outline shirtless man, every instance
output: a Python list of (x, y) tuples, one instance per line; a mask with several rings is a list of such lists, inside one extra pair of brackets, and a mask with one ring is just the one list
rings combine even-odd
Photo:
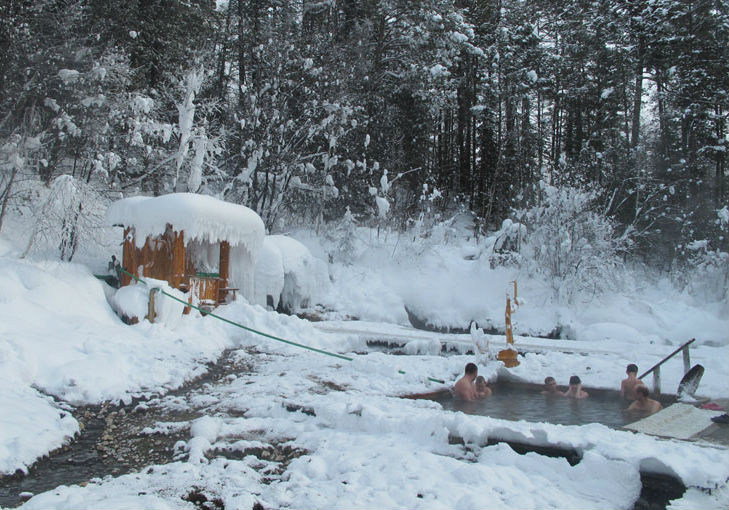
[(649, 394), (649, 391), (647, 387), (643, 385), (638, 385), (635, 389), (636, 398), (627, 409), (630, 410), (646, 411), (651, 414), (658, 412), (662, 409), (662, 405), (656, 400), (648, 398)]
[(581, 379), (576, 375), (572, 375), (569, 380), (569, 387), (567, 391), (564, 396), (571, 398), (578, 399), (582, 399), (586, 398), (590, 395), (582, 389)]
[(464, 376), (455, 383), (454, 388), (455, 396), (463, 400), (474, 400), (478, 398), (478, 393), (474, 382), (477, 376), (478, 368), (474, 363), (468, 363), (465, 367), (465, 371)]
[(540, 394), (547, 396), (565, 396), (565, 393), (559, 391), (557, 383), (554, 377), (549, 376), (544, 379), (544, 389)]
[(621, 382), (620, 394), (622, 399), (633, 400), (637, 399), (636, 390), (637, 386), (643, 385), (642, 380), (637, 378), (638, 369), (637, 365), (630, 363), (632, 364), (627, 365), (626, 373), (628, 377)]
[(477, 392), (477, 398), (482, 399), (488, 397), (492, 395), (492, 390), (488, 387), (488, 383), (483, 376), (477, 376), (475, 383), (476, 388)]

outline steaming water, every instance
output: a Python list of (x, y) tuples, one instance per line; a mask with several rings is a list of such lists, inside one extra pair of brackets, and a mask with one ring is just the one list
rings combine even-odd
[(445, 395), (435, 398), (446, 410), (459, 411), (469, 414), (487, 416), (514, 421), (523, 420), (534, 422), (545, 422), (568, 425), (579, 425), (591, 423), (600, 423), (614, 428), (618, 428), (645, 417), (646, 413), (626, 410), (628, 403), (620, 399), (618, 391), (586, 389), (590, 395), (588, 398), (579, 400), (557, 396), (542, 396), (540, 386), (498, 382), (492, 385), (493, 395), (483, 400), (471, 401), (464, 401)]

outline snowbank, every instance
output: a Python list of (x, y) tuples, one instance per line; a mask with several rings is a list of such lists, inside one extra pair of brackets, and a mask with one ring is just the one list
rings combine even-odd
[[(219, 325), (202, 321), (194, 315), (180, 316), (173, 330), (169, 320), (166, 325), (144, 321), (134, 326), (125, 326), (107, 303), (103, 284), (82, 266), (64, 263), (35, 263), (0, 257), (0, 392), (3, 412), (0, 440), (0, 473), (11, 473), (18, 469), (25, 469), (38, 457), (64, 444), (78, 429), (78, 423), (41, 391), (73, 404), (92, 404), (107, 401), (130, 401), (133, 395), (166, 391), (203, 372), (205, 362), (214, 360), (230, 341)], [(169, 301), (160, 300), (158, 311), (164, 317), (178, 316), (164, 311)], [(143, 293), (142, 289), (130, 286), (131, 292)], [(143, 300), (144, 316), (147, 310), (146, 296)]]
[[(280, 291), (281, 297), (281, 303), (284, 309), (293, 312), (306, 308), (314, 304), (311, 301), (313, 297), (327, 294), (330, 284), (326, 264), (312, 255), (308, 248), (300, 242), (290, 237), (282, 235), (271, 235), (266, 237), (265, 242), (268, 246), (267, 253), (277, 250), (280, 254), (283, 276), (283, 286)], [(280, 281), (280, 273), (275, 266), (278, 259), (275, 255), (256, 273), (256, 278), (270, 278), (261, 283), (261, 288), (274, 291)], [(259, 303), (265, 305), (265, 299), (263, 303)]]
[[(185, 305), (180, 301), (187, 302), (187, 296), (180, 291), (171, 287), (166, 281), (145, 277), (143, 283), (135, 283), (120, 288), (110, 298), (110, 305), (120, 317), (143, 319), (148, 316), (150, 299), (153, 292), (157, 293), (154, 298), (155, 323), (163, 324), (170, 329), (175, 329), (182, 318)], [(176, 297), (179, 301), (164, 297), (159, 292), (161, 291)]]
[(271, 235), (264, 238), (261, 254), (255, 266), (255, 292), (254, 303), (258, 304), (265, 307), (270, 305), (273, 310), (277, 309), (281, 297), (281, 293), (284, 287), (284, 273), (283, 260), (281, 252), (277, 245), (271, 239)]

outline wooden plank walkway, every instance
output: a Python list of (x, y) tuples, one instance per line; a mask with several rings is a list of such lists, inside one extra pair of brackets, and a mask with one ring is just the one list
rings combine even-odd
[(664, 409), (639, 421), (627, 425), (623, 428), (630, 430), (656, 436), (686, 440), (691, 439), (700, 434), (714, 424), (711, 420), (712, 417), (724, 414), (724, 411), (715, 411), (698, 408), (691, 404), (675, 403)]
[[(319, 330), (330, 333), (356, 335), (367, 340), (383, 342), (396, 347), (403, 347), (408, 343), (414, 341), (431, 341), (436, 340), (447, 347), (452, 347), (464, 353), (468, 350), (473, 350), (474, 344), (469, 334), (445, 334), (407, 328), (403, 326), (397, 326), (401, 333), (378, 330), (373, 327), (361, 327), (352, 326), (320, 322), (311, 324)], [(622, 354), (618, 349), (610, 350), (592, 347), (581, 342), (566, 340), (545, 339), (541, 338), (515, 335), (515, 348), (520, 352), (557, 352), (581, 354), (602, 354), (611, 355)], [(506, 348), (507, 344), (504, 335), (488, 335), (484, 338), (488, 338), (490, 347), (493, 352)]]

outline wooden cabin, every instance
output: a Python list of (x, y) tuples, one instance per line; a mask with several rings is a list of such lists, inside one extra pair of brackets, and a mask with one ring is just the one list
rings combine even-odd
[[(264, 224), (257, 214), (246, 207), (222, 201), (209, 196), (186, 193), (177, 193), (156, 197), (135, 197), (121, 200), (111, 205), (107, 212), (107, 219), (112, 225), (124, 227), (122, 263), (124, 269), (138, 278), (151, 278), (168, 282), (170, 286), (189, 294), (191, 303), (212, 309), (234, 297), (240, 283), (231, 279), (231, 247), (234, 251), (234, 262), (238, 265), (242, 262), (252, 266), (264, 239)], [(120, 278), (122, 287), (136, 281), (123, 271)], [(253, 294), (245, 289), (245, 294)]]

